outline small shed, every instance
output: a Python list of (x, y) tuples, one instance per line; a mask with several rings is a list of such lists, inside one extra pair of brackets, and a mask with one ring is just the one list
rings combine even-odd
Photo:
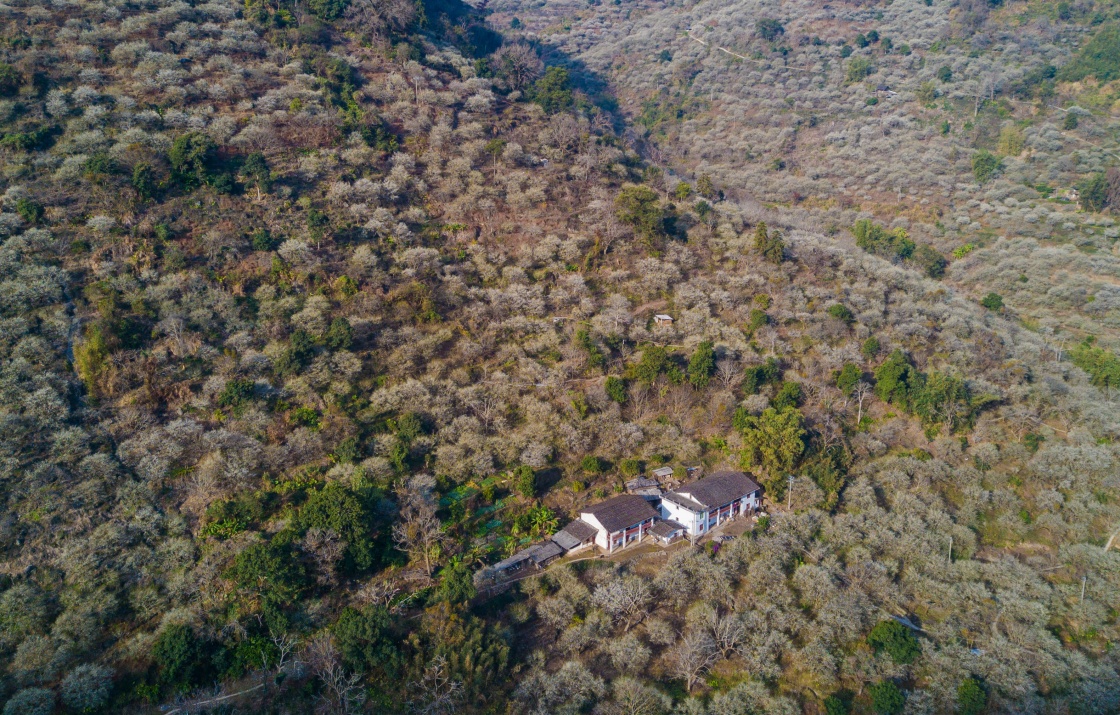
[(639, 477), (626, 482), (625, 486), (628, 493), (638, 495), (643, 497), (648, 501), (655, 501), (659, 500), (662, 492), (657, 481), (646, 477)]
[(581, 551), (593, 545), (598, 531), (590, 524), (578, 519), (569, 524), (552, 536), (551, 540), (566, 552), (573, 553)]
[(672, 478), (674, 471), (672, 466), (665, 466), (652, 470), (651, 474), (659, 480), (666, 480)]
[(666, 314), (654, 314), (654, 322), (656, 326), (661, 327), (665, 327), (672, 326), (674, 319), (670, 316)]
[(648, 533), (660, 546), (667, 546), (683, 537), (686, 533), (686, 529), (683, 525), (671, 520), (660, 520), (650, 527)]

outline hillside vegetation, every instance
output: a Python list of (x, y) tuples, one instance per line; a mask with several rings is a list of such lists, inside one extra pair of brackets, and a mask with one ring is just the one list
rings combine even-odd
[[(759, 3), (522, 5), (502, 0), (482, 10), (445, 0), (14, 1), (0, 7), (0, 695), (4, 715), (67, 713), (615, 713), (619, 714), (1109, 712), (1120, 708), (1120, 553), (1120, 428), (1115, 236), (1115, 87), (1106, 75), (1116, 15), (1111, 5), (1030, 3)], [(501, 590), (475, 574), (550, 533), (633, 477), (662, 466), (745, 469), (765, 488), (768, 514), (734, 542), (553, 566)]]

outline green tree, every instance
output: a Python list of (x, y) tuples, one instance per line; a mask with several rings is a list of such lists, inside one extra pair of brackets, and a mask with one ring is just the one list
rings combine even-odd
[(1103, 84), (1120, 78), (1120, 24), (1111, 23), (1102, 27), (1095, 36), (1081, 47), (1074, 59), (1063, 67), (1058, 74), (1058, 80), (1076, 82), (1092, 75)]
[(1098, 172), (1078, 183), (1077, 187), (1080, 205), (1083, 210), (1098, 213), (1104, 211), (1109, 205), (1110, 194), (1109, 189), (1109, 183), (1104, 172)]
[(596, 475), (600, 474), (605, 470), (605, 466), (602, 461), (597, 456), (591, 455), (585, 455), (580, 462), (580, 468), (585, 474), (592, 475)]
[(710, 200), (718, 197), (718, 194), (713, 181), (709, 174), (702, 174), (697, 181), (697, 192), (702, 196)]
[(626, 381), (618, 377), (610, 376), (606, 378), (605, 386), (605, 390), (609, 398), (619, 404), (625, 404), (628, 398), (628, 391)]
[(958, 714), (963, 715), (981, 715), (987, 707), (987, 693), (980, 681), (972, 677), (963, 680), (957, 690)]
[(990, 180), (1002, 169), (1003, 163), (1002, 158), (992, 153), (985, 149), (981, 149), (972, 156), (971, 163), (975, 179), (980, 184), (986, 183)]
[(33, 225), (38, 223), (42, 218), (45, 212), (43, 206), (39, 203), (29, 198), (23, 197), (16, 200), (16, 213), (26, 222)]
[(152, 165), (145, 162), (139, 162), (133, 168), (131, 179), (131, 184), (136, 191), (141, 200), (147, 201), (154, 198), (159, 189), (159, 183)]
[(896, 349), (874, 372), (876, 382), (875, 391), (877, 396), (881, 399), (909, 411), (910, 402), (912, 395), (920, 386), (920, 374), (914, 369), (906, 355), (900, 350)]
[(1002, 297), (998, 294), (991, 291), (980, 300), (980, 304), (987, 309), (994, 312), (1000, 312), (1004, 305)]
[(832, 317), (841, 321), (850, 326), (855, 321), (855, 317), (851, 310), (846, 306), (840, 303), (835, 303), (827, 308), (827, 314)]
[(337, 482), (331, 482), (321, 490), (311, 492), (299, 513), (299, 523), (304, 529), (317, 528), (334, 530), (346, 543), (345, 557), (351, 567), (364, 570), (374, 565), (376, 558), (372, 537), (376, 533), (373, 519), (363, 504), (351, 490)]
[(943, 278), (948, 262), (940, 252), (925, 244), (917, 245), (914, 255), (914, 261), (928, 277), (935, 279)]
[(865, 57), (854, 57), (849, 62), (846, 69), (846, 82), (849, 84), (860, 82), (870, 76), (875, 70), (875, 69), (870, 59)]
[(269, 192), (272, 180), (271, 172), (263, 154), (255, 151), (247, 157), (241, 168), (241, 174), (247, 184), (256, 188), (257, 192), (257, 198), (261, 199), (261, 192)]
[(203, 644), (188, 624), (172, 624), (163, 629), (153, 644), (151, 652), (152, 659), (158, 670), (160, 683), (177, 692), (184, 692), (197, 683), (204, 671), (203, 654)]
[(386, 607), (371, 604), (359, 609), (348, 607), (343, 609), (338, 619), (330, 628), (345, 667), (353, 671), (371, 674), (377, 680), (383, 681), (393, 678), (401, 664), (401, 656), (396, 645), (398, 639), (392, 628), (392, 619)]
[(568, 109), (574, 103), (574, 99), (569, 72), (563, 68), (554, 66), (547, 69), (544, 74), (534, 84), (532, 94), (532, 100), (541, 106), (547, 113), (552, 114)]
[(665, 220), (666, 216), (656, 192), (644, 185), (631, 185), (623, 188), (615, 200), (616, 215), (620, 221), (633, 227), (634, 231), (646, 246), (652, 248), (665, 236)]
[(950, 67), (946, 66), (940, 66), (936, 72), (936, 76), (939, 81), (946, 84), (952, 80), (952, 71)]
[(877, 653), (886, 652), (895, 663), (904, 665), (913, 663), (921, 651), (921, 645), (910, 629), (893, 619), (886, 619), (881, 621), (873, 627), (867, 638), (867, 642)]
[(687, 370), (689, 381), (695, 389), (703, 389), (707, 386), (715, 370), (715, 355), (712, 342), (703, 340), (697, 347), (690, 359)]
[(786, 477), (793, 469), (805, 450), (805, 433), (801, 412), (795, 408), (787, 408), (780, 411), (768, 407), (760, 416), (752, 416), (741, 407), (735, 414), (733, 424), (743, 437), (743, 445), (740, 460), (743, 467), (756, 470), (763, 474), (763, 485), (773, 497), (784, 493)]
[(679, 201), (685, 201), (692, 195), (692, 187), (687, 182), (681, 181), (676, 186), (674, 190), (674, 197)]
[(11, 65), (6, 63), (0, 62), (0, 96), (9, 97), (16, 95), (18, 92), (22, 83), (22, 78), (19, 72)]
[(768, 18), (761, 18), (756, 23), (756, 30), (761, 38), (768, 42), (774, 42), (786, 32), (783, 25), (778, 19)]
[(332, 320), (324, 339), (324, 343), (331, 349), (336, 351), (343, 350), (347, 350), (351, 347), (353, 340), (353, 331), (350, 323), (346, 318), (340, 316)]
[(337, 19), (342, 16), (349, 4), (349, 0), (307, 0), (309, 10), (318, 18), (325, 21), (331, 21)]
[(784, 260), (785, 247), (784, 238), (779, 230), (770, 232), (764, 222), (760, 222), (756, 228), (754, 239), (754, 247), (769, 263), (779, 264)]
[(835, 381), (838, 388), (845, 394), (850, 394), (862, 376), (862, 371), (859, 366), (853, 363), (845, 363), (842, 368), (835, 374)]
[(862, 219), (855, 222), (852, 229), (853, 234), (856, 239), (857, 246), (871, 253), (890, 258), (896, 257), (905, 259), (910, 257), (915, 249), (915, 244), (904, 229), (888, 230), (868, 219)]
[(655, 382), (661, 374), (666, 374), (672, 383), (677, 384), (683, 380), (683, 374), (677, 366), (665, 348), (658, 346), (651, 346), (644, 349), (641, 358), (637, 364), (630, 367), (630, 372), (635, 379), (644, 384), (649, 385)]
[(168, 154), (174, 180), (186, 191), (210, 182), (217, 164), (217, 146), (210, 137), (201, 132), (189, 132), (176, 138)]
[(252, 380), (240, 378), (236, 378), (227, 382), (223, 389), (219, 394), (217, 400), (218, 407), (238, 407), (244, 404), (253, 398), (255, 390), (255, 384)]
[(912, 409), (926, 425), (947, 424), (951, 429), (970, 420), (972, 411), (970, 393), (966, 383), (959, 376), (938, 372), (931, 372), (922, 382), (919, 388), (914, 391), (912, 398)]
[(259, 605), (267, 609), (290, 604), (300, 596), (305, 586), (305, 573), (303, 567), (294, 557), (289, 546), (278, 543), (257, 543), (249, 546), (238, 554), (226, 575), (238, 585), (238, 595), (253, 605)]
[(473, 582), (474, 571), (459, 557), (453, 557), (440, 573), (440, 580), (436, 592), (436, 599), (455, 605), (470, 602), (478, 594)]
[(870, 336), (865, 340), (861, 346), (861, 353), (865, 359), (870, 360), (877, 356), (881, 348), (880, 340), (874, 336)]
[(800, 383), (789, 381), (787, 382), (782, 382), (778, 390), (771, 401), (771, 406), (775, 409), (781, 411), (791, 407), (797, 407), (800, 403), (802, 399), (802, 388)]
[(534, 469), (527, 465), (519, 465), (514, 471), (514, 482), (516, 491), (523, 496), (527, 498), (535, 498), (537, 491), (536, 475)]
[(905, 694), (891, 681), (881, 681), (870, 686), (869, 691), (872, 701), (872, 707), (876, 715), (897, 715), (903, 712), (905, 705)]
[(763, 364), (746, 368), (743, 389), (745, 394), (756, 394), (764, 385), (779, 382), (781, 375), (781, 368), (779, 362), (771, 356)]

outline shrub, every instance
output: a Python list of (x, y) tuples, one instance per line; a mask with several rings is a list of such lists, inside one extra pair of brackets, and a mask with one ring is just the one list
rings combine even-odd
[(911, 664), (921, 652), (921, 645), (910, 629), (893, 619), (887, 619), (879, 622), (871, 631), (867, 638), (867, 642), (877, 653), (886, 652), (896, 664)]
[(63, 703), (68, 707), (75, 710), (86, 712), (94, 711), (107, 703), (111, 694), (113, 673), (111, 669), (91, 664), (84, 664), (78, 666), (65, 677), (61, 684), (61, 694)]
[(995, 176), (1002, 168), (1002, 159), (989, 151), (982, 149), (973, 155), (971, 162), (975, 179), (978, 183), (983, 184), (987, 182)]
[(44, 209), (42, 205), (32, 199), (26, 198), (21, 198), (16, 201), (16, 213), (26, 222), (33, 225), (38, 223), (42, 218), (44, 214)]
[(1060, 80), (1075, 82), (1089, 76), (1093, 76), (1103, 84), (1120, 78), (1120, 24), (1111, 24), (1103, 28), (1088, 42), (1082, 47), (1073, 60), (1064, 66), (1057, 75)]
[(253, 398), (255, 390), (255, 385), (252, 380), (244, 379), (235, 379), (227, 382), (217, 399), (217, 403), (219, 407), (239, 407)]
[(869, 77), (875, 70), (871, 60), (865, 57), (857, 57), (850, 60), (847, 66), (846, 73), (846, 80), (849, 84), (859, 82)]
[(294, 558), (289, 547), (279, 544), (267, 544), (257, 543), (249, 546), (238, 554), (226, 575), (236, 583), (241, 596), (250, 601), (257, 601), (263, 606), (280, 606), (290, 604), (302, 593), (305, 581), (304, 568)]
[(597, 475), (605, 471), (605, 465), (599, 458), (593, 455), (588, 455), (583, 457), (580, 463), (580, 467), (583, 472), (590, 475)]
[(893, 230), (889, 230), (869, 219), (862, 219), (855, 222), (852, 229), (853, 234), (856, 239), (857, 246), (871, 253), (886, 257), (910, 258), (915, 249), (915, 244), (909, 237), (905, 229), (900, 228)]
[(952, 71), (950, 67), (946, 66), (940, 66), (936, 72), (936, 78), (943, 83), (949, 83), (952, 79)]
[(42, 688), (27, 688), (19, 691), (8, 700), (3, 709), (3, 715), (51, 715), (55, 706), (55, 696), (52, 691)]
[(921, 244), (916, 247), (913, 258), (914, 261), (929, 278), (938, 279), (944, 276), (948, 262), (942, 254), (933, 248), (925, 244)]
[(1018, 156), (1022, 151), (1025, 144), (1025, 138), (1021, 130), (1013, 126), (1006, 126), (1001, 131), (998, 140), (998, 153), (1004, 156)]
[(990, 292), (980, 300), (980, 304), (987, 309), (994, 312), (998, 312), (1002, 310), (1004, 303), (1002, 298), (998, 293)]
[(368, 605), (359, 610), (349, 607), (345, 608), (331, 629), (344, 665), (353, 671), (379, 674), (385, 677), (392, 677), (399, 664), (399, 655), (391, 628), (391, 616), (384, 606)]

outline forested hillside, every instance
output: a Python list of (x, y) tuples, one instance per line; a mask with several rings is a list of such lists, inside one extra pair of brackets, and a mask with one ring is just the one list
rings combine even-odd
[[(0, 694), (4, 715), (67, 713), (613, 713), (624, 714), (1114, 712), (1119, 708), (1120, 447), (1116, 229), (1108, 212), (1118, 205), (1116, 6), (1098, 2), (743, 2), (460, 5), (452, 0), (16, 1), (0, 5)], [(631, 557), (581, 560), (495, 590), (476, 575), (658, 467), (744, 468), (765, 488), (768, 514), (736, 540)]]

